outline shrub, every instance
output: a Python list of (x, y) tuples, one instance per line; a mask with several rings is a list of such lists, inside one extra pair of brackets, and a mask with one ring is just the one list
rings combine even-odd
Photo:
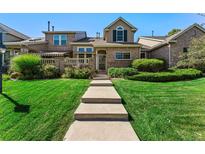
[(129, 76), (137, 74), (139, 72), (134, 68), (116, 68), (112, 67), (108, 69), (108, 75), (111, 77), (116, 78)]
[(12, 74), (11, 72), (10, 78), (13, 79), (22, 79), (23, 76), (22, 73), (17, 72), (13, 72)]
[(25, 55), (20, 55), (15, 57), (12, 59), (11, 68), (12, 71), (22, 73), (23, 77), (23, 79), (34, 79), (39, 78), (41, 77), (40, 68), (40, 64), (41, 60), (40, 56), (36, 55), (28, 54), (23, 54)]
[(60, 76), (59, 70), (56, 66), (48, 64), (44, 65), (42, 67), (43, 78), (49, 79), (54, 78), (56, 78)]
[(3, 80), (5, 81), (10, 80), (10, 76), (7, 74), (3, 74), (2, 77)]
[(87, 79), (91, 77), (93, 73), (93, 70), (91, 68), (87, 67), (78, 68), (72, 67), (67, 67), (66, 69), (65, 67), (64, 75), (63, 73), (62, 77), (67, 78), (83, 79)]
[(162, 82), (173, 81), (188, 80), (197, 78), (202, 77), (202, 72), (198, 70), (194, 69), (178, 69), (174, 70), (170, 70), (169, 72), (158, 72), (154, 73), (148, 72), (142, 72), (137, 75), (127, 77), (129, 78), (127, 79), (134, 80), (144, 81), (157, 82)]
[(136, 68), (138, 71), (149, 72), (157, 72), (162, 71), (165, 67), (165, 62), (163, 60), (155, 59), (137, 59), (132, 62), (132, 67)]
[(203, 71), (201, 72), (205, 72), (205, 36), (203, 36), (201, 37), (193, 38), (191, 41), (188, 52), (184, 53), (181, 52), (181, 55), (177, 64), (176, 65), (177, 68), (193, 68)]

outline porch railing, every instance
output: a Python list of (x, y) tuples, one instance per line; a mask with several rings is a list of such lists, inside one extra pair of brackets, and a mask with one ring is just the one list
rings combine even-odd
[(89, 64), (89, 60), (91, 59), (88, 58), (65, 58), (64, 60), (66, 65), (71, 65), (75, 66), (84, 65), (88, 65)]
[(53, 58), (42, 58), (41, 61), (42, 64), (50, 64), (54, 65), (56, 62), (57, 61)]

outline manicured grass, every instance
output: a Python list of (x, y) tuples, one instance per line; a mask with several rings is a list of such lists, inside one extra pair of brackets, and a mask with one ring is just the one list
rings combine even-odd
[(60, 79), (56, 80), (46, 80), (24, 81), (3, 81), (3, 95), (0, 95), (0, 140), (62, 140), (66, 132), (73, 120), (73, 114), (80, 102), (80, 98), (86, 90), (89, 84), (89, 80), (67, 80)]
[(131, 123), (134, 129), (141, 140), (205, 140), (205, 77), (197, 80), (176, 82), (158, 83), (136, 81), (126, 80), (115, 80), (113, 81), (117, 90), (121, 96), (124, 100), (125, 106), (131, 117)]

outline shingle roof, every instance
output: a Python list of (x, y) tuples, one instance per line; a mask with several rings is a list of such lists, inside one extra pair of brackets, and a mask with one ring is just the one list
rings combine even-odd
[[(196, 27), (203, 31), (205, 34), (205, 29), (201, 26), (198, 24), (196, 23), (190, 26), (185, 29), (178, 32), (173, 35), (169, 36), (164, 36), (164, 39), (161, 43), (159, 43), (151, 48), (151, 50), (158, 48), (167, 44), (172, 41), (173, 41), (183, 34), (189, 30), (194, 27)], [(147, 36), (149, 37), (143, 37), (146, 38), (151, 38), (151, 36)], [(162, 40), (163, 38), (163, 37), (160, 36), (159, 38), (161, 37)]]
[(165, 39), (169, 36), (140, 36), (144, 38), (156, 39), (163, 40), (167, 40)]
[(0, 28), (6, 32), (10, 34), (25, 40), (30, 38), (30, 37), (15, 30), (1, 23), (0, 24)]
[(113, 42), (115, 43), (105, 41), (103, 38), (96, 38), (92, 37), (88, 37), (71, 43), (73, 45), (81, 45), (79, 44), (87, 45), (91, 45), (95, 47), (124, 47), (128, 46), (133, 47), (139, 46), (139, 44), (134, 42), (127, 42), (117, 43)]

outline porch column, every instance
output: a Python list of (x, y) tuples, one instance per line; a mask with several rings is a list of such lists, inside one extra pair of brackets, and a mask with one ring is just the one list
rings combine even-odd
[(96, 66), (96, 70), (98, 70), (98, 51), (96, 49), (96, 60), (95, 64)]
[(77, 54), (77, 67), (79, 67), (79, 54)]
[(84, 64), (86, 64), (86, 52), (84, 52)]

